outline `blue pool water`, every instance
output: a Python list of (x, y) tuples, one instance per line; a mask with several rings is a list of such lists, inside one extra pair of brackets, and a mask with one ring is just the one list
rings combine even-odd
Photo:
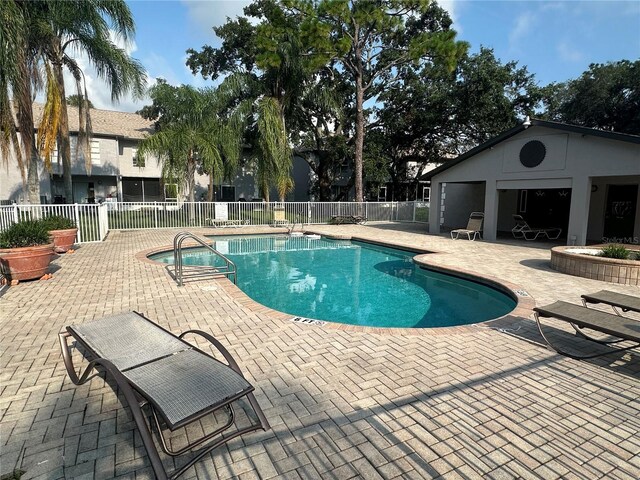
[[(415, 253), (366, 243), (279, 235), (253, 236), (212, 237), (216, 248), (236, 263), (238, 274), (238, 286), (252, 299), (271, 308), (297, 316), (356, 325), (382, 327), (426, 328), (476, 323), (503, 316), (515, 308), (515, 301), (505, 294), (485, 285), (434, 271), (422, 269), (411, 261)], [(184, 252), (184, 265), (216, 265), (216, 258), (203, 249), (191, 249)], [(152, 259), (166, 263), (173, 263), (172, 253), (153, 254)]]

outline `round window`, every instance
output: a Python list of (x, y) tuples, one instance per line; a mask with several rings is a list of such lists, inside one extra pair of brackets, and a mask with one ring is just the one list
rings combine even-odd
[(528, 168), (533, 168), (539, 165), (544, 159), (546, 155), (546, 147), (541, 141), (533, 140), (528, 142), (521, 148), (520, 153), (520, 161), (522, 165)]

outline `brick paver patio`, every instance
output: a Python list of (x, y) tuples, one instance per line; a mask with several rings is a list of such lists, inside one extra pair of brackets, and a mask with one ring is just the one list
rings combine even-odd
[[(182, 478), (302, 478), (496, 478), (640, 478), (640, 355), (627, 352), (588, 361), (566, 359), (544, 348), (531, 318), (510, 316), (493, 326), (481, 325), (460, 330), (423, 330), (420, 335), (358, 332), (293, 323), (288, 318), (254, 306), (222, 280), (207, 280), (178, 287), (163, 267), (138, 260), (135, 253), (171, 243), (175, 230), (111, 232), (104, 243), (83, 245), (74, 253), (56, 259), (53, 279), (20, 284), (5, 290), (0, 298), (2, 365), (0, 409), (1, 474), (18, 469), (26, 472), (22, 478), (153, 478), (146, 455), (132, 421), (112, 390), (100, 377), (78, 388), (67, 379), (56, 335), (65, 326), (125, 310), (138, 310), (176, 333), (194, 327), (213, 333), (235, 354), (272, 426), (272, 431), (247, 435), (215, 451)], [(640, 288), (604, 283), (557, 273), (549, 269), (549, 249), (538, 244), (454, 241), (424, 234), (424, 225), (370, 225), (309, 228), (316, 231), (410, 244), (438, 251), (432, 262), (491, 275), (521, 286), (540, 304), (560, 299), (579, 303), (579, 294), (605, 288), (640, 295)], [(175, 433), (173, 441), (178, 444), (199, 431), (195, 428)], [(563, 325), (548, 322), (559, 338), (571, 339)]]

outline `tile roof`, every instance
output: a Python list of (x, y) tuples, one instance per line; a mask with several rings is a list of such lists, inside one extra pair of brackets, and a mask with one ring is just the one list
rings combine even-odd
[[(119, 137), (131, 139), (142, 139), (149, 134), (153, 133), (153, 122), (145, 119), (138, 114), (134, 113), (95, 109), (90, 110), (93, 133), (94, 135)], [(78, 114), (76, 107), (68, 107), (69, 121), (69, 128), (70, 132), (77, 132), (79, 128)], [(34, 102), (33, 107), (36, 128), (39, 123), (44, 105), (43, 104)]]

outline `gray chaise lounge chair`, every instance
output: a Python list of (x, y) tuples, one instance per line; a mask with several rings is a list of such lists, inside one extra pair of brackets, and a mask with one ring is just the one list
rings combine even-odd
[(562, 228), (531, 228), (521, 215), (515, 214), (514, 213), (513, 218), (516, 224), (511, 230), (514, 238), (523, 238), (526, 240), (531, 241), (536, 240), (539, 236), (543, 236), (550, 240), (554, 240), (558, 239), (562, 232)]
[(466, 234), (469, 240), (475, 240), (478, 235), (482, 240), (482, 235), (481, 235), (484, 216), (483, 212), (472, 212), (469, 218), (467, 226), (465, 229), (456, 229), (451, 231), (451, 239), (458, 239), (460, 234)]
[[(576, 359), (584, 359), (593, 358), (611, 353), (632, 349), (640, 346), (640, 322), (621, 316), (561, 301), (546, 306), (534, 308), (534, 314), (540, 333), (547, 344), (558, 353)], [(568, 353), (554, 346), (543, 333), (539, 317), (554, 318), (570, 323), (580, 337), (605, 345), (613, 344), (625, 341), (633, 341), (634, 345), (585, 356)], [(591, 337), (581, 330), (585, 328), (604, 333), (617, 338), (616, 340), (602, 340)]]
[[(254, 388), (243, 376), (237, 363), (221, 343), (206, 332), (190, 330), (176, 336), (136, 312), (127, 312), (67, 328), (59, 336), (65, 365), (71, 381), (78, 386), (96, 375), (89, 375), (98, 366), (117, 383), (117, 387), (124, 396), (137, 426), (157, 479), (174, 479), (181, 475), (212, 450), (243, 434), (260, 429), (267, 431), (270, 427), (252, 392)], [(163, 433), (163, 426), (171, 431), (182, 427), (224, 408), (228, 416), (227, 423), (176, 451), (171, 449)], [(169, 475), (164, 468), (142, 409), (146, 405), (150, 409), (163, 451), (172, 456), (178, 456), (208, 441), (212, 441), (193, 453), (193, 457)], [(257, 417), (257, 422), (222, 435), (234, 424), (233, 402), (246, 396)], [(218, 349), (229, 365), (224, 364), (182, 339), (188, 333), (202, 336)], [(72, 337), (85, 349), (85, 357), (91, 362), (78, 377), (72, 358), (68, 337)]]
[(633, 296), (605, 290), (602, 290), (595, 293), (582, 295), (582, 301), (586, 308), (590, 304), (597, 304), (601, 303), (611, 306), (614, 311), (619, 315), (621, 315), (618, 309), (622, 309), (622, 312), (627, 312), (631, 311), (640, 313), (640, 298)]

